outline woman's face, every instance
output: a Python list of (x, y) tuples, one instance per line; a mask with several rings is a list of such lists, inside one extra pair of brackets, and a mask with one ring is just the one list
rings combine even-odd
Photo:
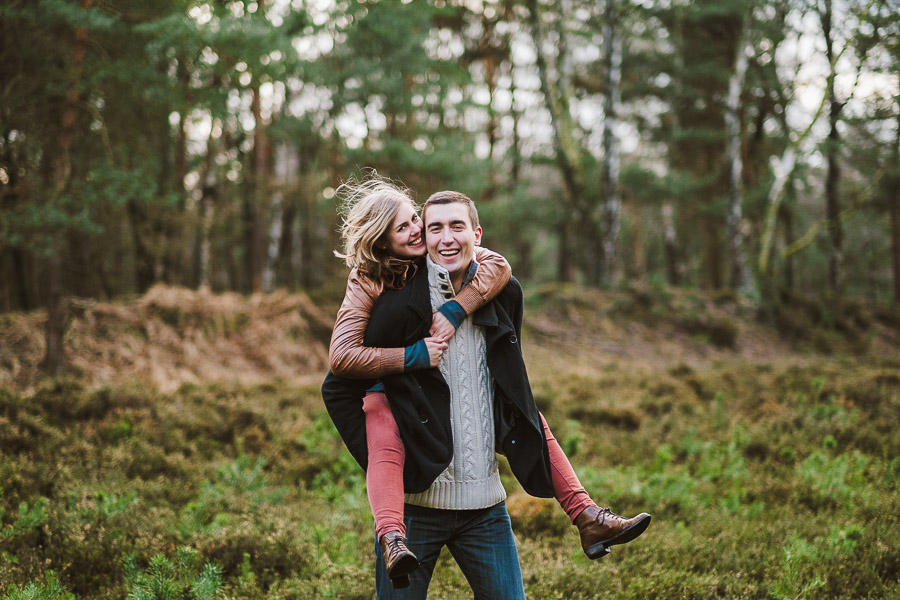
[(390, 227), (384, 236), (385, 250), (394, 257), (406, 259), (422, 256), (426, 253), (426, 249), (422, 232), (422, 223), (414, 208), (408, 204), (402, 204)]

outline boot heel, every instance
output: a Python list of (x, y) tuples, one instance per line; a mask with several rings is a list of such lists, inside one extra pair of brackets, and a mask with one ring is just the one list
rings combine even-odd
[(610, 553), (610, 549), (602, 542), (592, 545), (586, 550), (586, 554), (590, 560), (595, 560), (605, 556)]
[(406, 588), (410, 586), (410, 579), (408, 575), (401, 575), (403, 576), (393, 577), (390, 579), (392, 586), (396, 589), (401, 589)]

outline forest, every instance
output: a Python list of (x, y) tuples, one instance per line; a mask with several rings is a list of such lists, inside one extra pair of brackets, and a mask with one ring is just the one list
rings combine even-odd
[[(372, 598), (371, 525), (363, 479), (327, 418), (319, 392), (335, 315), (348, 273), (338, 257), (340, 184), (376, 173), (406, 186), (420, 203), (438, 189), (464, 191), (478, 204), (485, 245), (505, 255), (525, 290), (525, 356), (537, 400), (586, 486), (619, 512), (650, 510), (655, 518), (646, 536), (598, 564), (581, 556), (576, 535), (556, 505), (526, 496), (503, 470), (529, 598), (895, 598), (900, 592), (900, 457), (895, 427), (900, 417), (900, 0), (4, 0), (0, 5), (0, 596), (1, 600), (99, 598)], [(434, 598), (469, 597), (466, 581), (445, 555), (432, 588)]]
[(832, 300), (859, 298), (886, 304), (900, 300), (900, 22), (896, 0), (499, 1), (259, 1), (10, 0), (0, 13), (0, 311), (48, 309), (48, 359), (53, 373), (66, 298), (111, 298), (144, 292), (157, 282), (220, 291), (317, 290), (343, 280), (344, 267), (331, 254), (337, 246), (335, 187), (368, 168), (405, 184), (422, 200), (438, 189), (458, 189), (474, 198), (483, 212), (486, 245), (503, 252), (522, 281), (561, 281), (609, 288), (631, 283), (730, 289), (773, 308), (799, 293)]

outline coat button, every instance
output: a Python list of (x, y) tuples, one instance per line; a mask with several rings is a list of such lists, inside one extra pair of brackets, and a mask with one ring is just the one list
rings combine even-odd
[(511, 439), (511, 443), (512, 445), (516, 444), (516, 440), (514, 438), (512, 441)]
[(426, 416), (422, 415), (420, 415), (420, 419), (422, 424), (427, 424), (428, 420), (428, 419)]
[(515, 334), (511, 334), (509, 338), (510, 343), (514, 344), (517, 343), (518, 340), (516, 335)]

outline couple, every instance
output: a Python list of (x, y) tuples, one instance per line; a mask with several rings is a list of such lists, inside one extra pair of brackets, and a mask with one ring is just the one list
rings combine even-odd
[(480, 247), (481, 230), (474, 202), (458, 192), (437, 192), (425, 202), (421, 218), (407, 191), (375, 176), (364, 182), (342, 186), (346, 211), (342, 228), (343, 252), (339, 254), (352, 269), (333, 333), (330, 352), (331, 368), (321, 389), (327, 410), (349, 451), (366, 471), (368, 497), (375, 518), (376, 587), (379, 598), (425, 598), (441, 547), (447, 546), (473, 590), (475, 598), (520, 599), (525, 597), (520, 565), (499, 474), (496, 452), (504, 453), (515, 476), (529, 495), (556, 498), (579, 532), (583, 549), (591, 560), (605, 555), (612, 545), (626, 543), (641, 535), (651, 521), (646, 512), (627, 520), (595, 504), (582, 487), (569, 462), (534, 403), (520, 346), (523, 305), (523, 292), (503, 256)]

